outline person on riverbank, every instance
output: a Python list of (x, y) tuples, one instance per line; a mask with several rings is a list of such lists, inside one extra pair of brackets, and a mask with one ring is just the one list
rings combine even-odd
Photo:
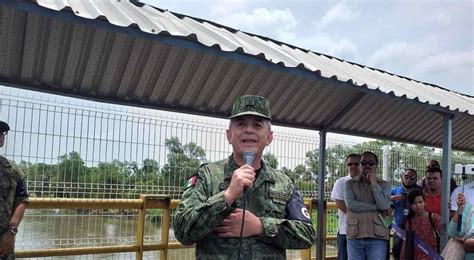
[[(232, 145), (233, 153), (225, 160), (202, 165), (190, 179), (181, 201), (176, 210), (173, 225), (175, 236), (184, 245), (196, 244), (195, 254), (197, 259), (286, 259), (286, 249), (302, 249), (311, 247), (315, 239), (315, 233), (311, 219), (300, 194), (291, 178), (281, 171), (271, 168), (262, 158), (264, 148), (272, 142), (270, 103), (266, 98), (259, 96), (242, 96), (237, 99), (233, 106), (227, 137), (228, 142)], [(244, 154), (253, 153), (253, 163), (243, 158)]]
[[(1, 260), (14, 259), (14, 255), (15, 237), (18, 231), (18, 227), (23, 217), (28, 199), (28, 195), (23, 173), (21, 171), (15, 164), (4, 157), (0, 155), (0, 256)], [(7, 133), (10, 129), (9, 125), (1, 120), (0, 123), (0, 149), (4, 146)]]

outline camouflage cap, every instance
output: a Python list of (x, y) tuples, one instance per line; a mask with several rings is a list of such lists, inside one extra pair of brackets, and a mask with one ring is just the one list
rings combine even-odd
[(263, 117), (267, 119), (271, 120), (270, 101), (264, 97), (255, 95), (245, 95), (240, 97), (234, 102), (231, 116), (229, 117), (230, 119), (241, 116), (246, 115), (253, 115)]
[(0, 133), (8, 132), (10, 129), (9, 125), (5, 122), (0, 120)]

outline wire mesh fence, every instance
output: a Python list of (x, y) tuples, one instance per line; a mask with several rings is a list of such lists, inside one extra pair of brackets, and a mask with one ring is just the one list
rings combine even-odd
[[(145, 109), (119, 106), (26, 92), (19, 96), (16, 91), (0, 86), (1, 119), (8, 122), (12, 129), (8, 134), (4, 153), (7, 158), (16, 162), (26, 175), (30, 196), (39, 197), (96, 198), (136, 198), (141, 194), (164, 194), (174, 198), (179, 198), (186, 182), (200, 164), (227, 158), (232, 150), (226, 138), (227, 120), (175, 114)], [(17, 248), (30, 249), (70, 245), (81, 246), (133, 241), (136, 227), (126, 221), (136, 218), (136, 212), (111, 212), (44, 211), (32, 210), (27, 212)], [(400, 176), (407, 167), (418, 170), (420, 180), (424, 173), (425, 162), (430, 159), (442, 160), (439, 149), (366, 139), (330, 135), (327, 141), (325, 185), (325, 198), (329, 200), (332, 185), (337, 179), (346, 175), (345, 157), (350, 153), (369, 150), (375, 152), (382, 163), (387, 162), (385, 168), (379, 167), (379, 176), (385, 176), (393, 186), (400, 186)], [(315, 198), (317, 194), (319, 146), (319, 134), (315, 131), (285, 128), (273, 126), (274, 140), (265, 152), (265, 159), (272, 167), (280, 169), (293, 178), (305, 198)], [(152, 241), (159, 240), (160, 213), (156, 212), (148, 224), (157, 230), (149, 230), (145, 239)], [(454, 151), (452, 163), (474, 163), (474, 155)], [(337, 229), (336, 210), (328, 213), (328, 235), (336, 235)]]

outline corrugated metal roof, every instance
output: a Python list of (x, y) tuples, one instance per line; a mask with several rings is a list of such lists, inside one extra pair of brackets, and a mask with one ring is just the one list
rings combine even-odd
[(139, 6), (127, 1), (66, 1), (40, 0), (36, 2), (4, 0), (0, 4), (0, 83), (38, 90), (106, 101), (221, 117), (228, 116), (234, 98), (244, 94), (259, 94), (271, 99), (276, 124), (321, 130), (437, 146), (442, 145), (442, 113), (453, 114), (453, 148), (474, 151), (474, 97), (457, 93), (432, 85), (321, 54), (308, 51), (262, 37), (249, 34), (210, 22), (154, 8), (147, 5)]

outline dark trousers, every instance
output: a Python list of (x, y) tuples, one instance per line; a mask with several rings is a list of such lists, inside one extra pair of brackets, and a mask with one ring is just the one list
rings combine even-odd
[(394, 259), (397, 260), (401, 257), (400, 256), (403, 240), (397, 236), (395, 234), (393, 237), (393, 241), (392, 252)]
[(346, 260), (348, 259), (347, 250), (347, 242), (346, 235), (344, 234), (339, 234), (338, 232), (337, 237), (337, 246), (338, 250), (337, 259), (340, 260)]

